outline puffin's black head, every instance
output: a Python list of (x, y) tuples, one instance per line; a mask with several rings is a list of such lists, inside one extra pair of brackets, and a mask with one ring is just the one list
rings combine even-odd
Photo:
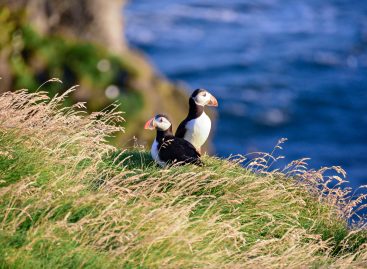
[(170, 121), (166, 115), (162, 114), (157, 114), (157, 115), (146, 122), (144, 128), (147, 129), (153, 130), (155, 129), (159, 131), (166, 131), (170, 129), (172, 125)]
[(200, 88), (198, 89), (197, 89), (192, 93), (191, 98), (195, 98), (198, 94), (204, 92), (208, 92), (204, 89)]
[(207, 90), (203, 89), (196, 89), (192, 94), (190, 98), (190, 99), (194, 101), (196, 105), (205, 106), (218, 106), (218, 102), (216, 98), (210, 93)]

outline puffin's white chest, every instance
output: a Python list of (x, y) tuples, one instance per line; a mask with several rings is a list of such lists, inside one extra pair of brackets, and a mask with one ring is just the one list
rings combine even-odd
[(164, 167), (166, 165), (165, 162), (161, 161), (159, 157), (159, 152), (158, 143), (156, 139), (155, 139), (152, 145), (151, 150), (151, 155), (155, 162), (159, 164), (160, 166)]
[(200, 117), (197, 118), (189, 121), (186, 125), (186, 132), (184, 138), (186, 140), (193, 144), (195, 148), (199, 149), (205, 142), (207, 139), (210, 133), (211, 127), (211, 121), (209, 117), (203, 112)]

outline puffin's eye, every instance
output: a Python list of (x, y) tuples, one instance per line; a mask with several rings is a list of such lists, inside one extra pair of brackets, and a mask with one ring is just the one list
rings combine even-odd
[(201, 94), (204, 96), (202, 97), (206, 97), (206, 93)]
[(163, 118), (159, 118), (161, 119), (158, 121), (163, 122)]

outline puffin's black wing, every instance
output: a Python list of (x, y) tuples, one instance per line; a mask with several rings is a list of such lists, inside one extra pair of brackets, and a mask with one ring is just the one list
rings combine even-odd
[(185, 126), (186, 126), (187, 121), (185, 118), (185, 120), (181, 122), (176, 131), (175, 136), (179, 138), (184, 138), (186, 131), (187, 131)]
[(200, 159), (200, 155), (192, 144), (187, 141), (183, 139), (172, 136), (166, 136), (163, 140), (160, 146), (159, 153), (159, 158), (163, 161), (170, 164), (174, 163), (189, 164), (203, 165)]

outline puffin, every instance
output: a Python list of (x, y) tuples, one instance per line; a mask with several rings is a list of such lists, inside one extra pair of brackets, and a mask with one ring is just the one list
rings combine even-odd
[(196, 148), (199, 153), (201, 153), (201, 147), (206, 141), (210, 133), (211, 127), (211, 121), (207, 114), (205, 113), (204, 108), (206, 106), (212, 106), (217, 107), (218, 103), (217, 99), (210, 93), (204, 89), (196, 89), (192, 94), (189, 99), (189, 111), (187, 117), (181, 122), (176, 131), (175, 136), (179, 138), (183, 138), (189, 142)]
[(204, 165), (200, 159), (200, 155), (195, 148), (191, 143), (181, 138), (175, 137), (172, 132), (172, 125), (168, 117), (162, 114), (157, 114), (156, 116), (148, 120), (145, 124), (144, 128), (151, 130), (156, 130), (156, 137), (151, 147), (151, 155), (154, 160), (158, 164), (162, 167), (169, 166), (173, 164), (180, 165), (190, 164), (194, 164), (200, 166)]

